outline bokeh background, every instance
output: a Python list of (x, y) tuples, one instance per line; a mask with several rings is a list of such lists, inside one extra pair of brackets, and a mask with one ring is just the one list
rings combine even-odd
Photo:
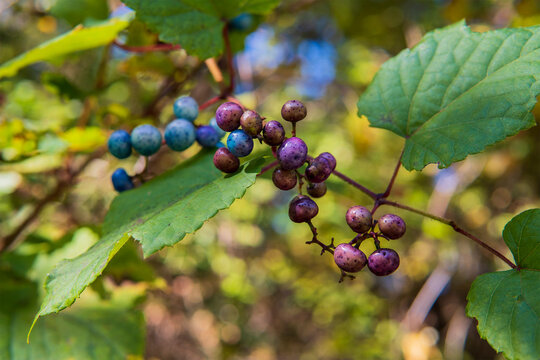
[[(289, 222), (286, 206), (295, 193), (276, 190), (267, 173), (238, 201), (174, 247), (164, 249), (143, 262), (136, 244), (129, 243), (115, 258), (100, 279), (84, 292), (80, 302), (98, 298), (105, 302), (127, 292), (133, 306), (143, 311), (146, 324), (146, 359), (300, 359), (502, 359), (477, 334), (474, 321), (465, 317), (466, 295), (473, 279), (483, 272), (505, 269), (505, 264), (444, 225), (383, 206), (377, 213), (395, 212), (404, 218), (409, 228), (404, 238), (388, 245), (400, 253), (402, 264), (394, 275), (379, 279), (364, 271), (354, 280), (338, 284), (339, 274), (330, 256), (319, 256), (320, 249), (303, 243), (311, 238), (308, 226)], [(115, 193), (108, 179), (118, 165), (132, 171), (142, 168), (141, 159), (118, 160), (100, 152), (110, 131), (150, 122), (162, 128), (172, 119), (172, 101), (180, 94), (190, 94), (202, 103), (219, 91), (203, 63), (180, 50), (166, 53), (133, 54), (111, 46), (68, 56), (48, 64), (36, 64), (21, 71), (16, 78), (0, 80), (0, 237), (9, 236), (40, 205), (39, 211), (7, 253), (30, 259), (22, 271), (39, 284), (59, 260), (80, 254), (99, 239), (101, 222)], [(392, 133), (369, 127), (367, 120), (356, 115), (356, 101), (383, 62), (405, 48), (414, 46), (427, 31), (465, 19), (476, 31), (540, 24), (540, 2), (499, 0), (303, 0), (283, 2), (268, 18), (244, 17), (231, 28), (237, 71), (236, 97), (268, 118), (279, 119), (281, 104), (294, 97), (306, 103), (309, 115), (297, 129), (314, 155), (327, 150), (336, 155), (339, 170), (377, 192), (385, 189), (404, 142)], [(535, 127), (441, 171), (430, 165), (422, 172), (401, 171), (391, 198), (454, 220), (510, 257), (500, 237), (503, 226), (516, 213), (540, 205), (540, 129)], [(119, 2), (95, 0), (1, 0), (0, 5), (0, 64), (80, 23), (90, 24), (126, 12)], [(315, 221), (324, 240), (348, 241), (354, 236), (343, 219), (348, 206), (370, 204), (369, 198), (335, 178), (330, 178), (328, 195), (318, 201), (320, 212)], [(181, 155), (164, 150), (150, 159), (151, 172), (162, 173), (199, 151), (196, 146)], [(132, 45), (152, 44), (157, 39), (140, 23), (134, 22), (120, 40)], [(65, 182), (66, 173), (92, 156), (76, 182)], [(200, 124), (210, 120), (215, 110), (215, 106), (199, 115)], [(361, 249), (370, 252), (374, 245), (364, 244)]]

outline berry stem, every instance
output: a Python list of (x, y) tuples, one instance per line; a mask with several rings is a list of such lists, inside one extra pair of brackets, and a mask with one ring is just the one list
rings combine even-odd
[(296, 122), (293, 122), (292, 125), (292, 132), (291, 130), (292, 137), (296, 137)]
[(453, 230), (461, 234), (474, 241), (481, 246), (502, 260), (507, 264), (513, 269), (519, 269), (518, 266), (511, 261), (498, 251), (487, 244), (475, 236), (468, 232), (458, 225), (455, 221), (434, 215), (425, 211), (414, 208), (392, 201), (382, 199), (378, 201), (381, 205), (387, 205), (402, 209), (438, 221), (447, 225), (453, 228)]
[(298, 180), (298, 184), (299, 194), (302, 195), (302, 188), (304, 184), (303, 178), (305, 177), (297, 170), (295, 170), (295, 171), (297, 175)]
[(353, 180), (340, 172), (336, 170), (333, 170), (333, 174), (344, 181), (363, 192), (374, 200), (378, 199), (377, 198), (377, 194), (358, 183)]
[(215, 96), (205, 102), (199, 106), (199, 111), (201, 111), (209, 107), (215, 103), (221, 100), (221, 97), (219, 96)]
[(334, 240), (332, 237), (330, 245), (326, 245), (319, 240), (318, 239), (318, 234), (317, 229), (313, 224), (311, 220), (310, 220), (306, 222), (309, 226), (313, 236), (311, 241), (307, 241), (306, 244), (312, 244), (314, 243), (319, 245), (322, 249), (320, 255), (324, 254), (324, 252), (328, 252), (332, 254), (334, 253)]
[(259, 173), (256, 175), (259, 176), (263, 174), (269, 170), (270, 170), (275, 167), (280, 163), (276, 160), (263, 167)]
[(131, 46), (120, 43), (116, 40), (114, 40), (113, 44), (118, 47), (124, 50), (131, 52), (139, 53), (143, 53), (159, 51), (167, 51), (178, 50), (182, 48), (180, 45), (162, 43), (149, 45), (139, 46)]
[[(388, 197), (390, 194), (396, 178), (398, 174), (399, 170), (401, 166), (401, 162), (403, 154), (403, 150), (402, 150), (392, 176), (390, 180), (384, 193), (380, 194), (379, 197), (383, 199)], [(376, 203), (374, 210), (371, 212), (374, 212), (378, 206)]]

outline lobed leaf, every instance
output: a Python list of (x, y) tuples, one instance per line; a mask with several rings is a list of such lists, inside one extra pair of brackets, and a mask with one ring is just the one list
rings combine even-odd
[(402, 162), (405, 168), (419, 170), (431, 163), (438, 163), (441, 169), (472, 154), (483, 151), (486, 147), (533, 126), (535, 122), (531, 112), (540, 93), (540, 26), (497, 30), (483, 33), (472, 32), (463, 21), (451, 26), (428, 33), (416, 47), (403, 51), (383, 65), (368, 88), (358, 101), (358, 114), (367, 116), (372, 126), (389, 130), (406, 139)]

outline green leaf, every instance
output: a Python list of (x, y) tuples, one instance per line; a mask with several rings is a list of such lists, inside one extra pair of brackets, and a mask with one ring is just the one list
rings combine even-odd
[(153, 30), (159, 33), (159, 37), (162, 41), (181, 45), (189, 54), (205, 59), (219, 55), (223, 50), (222, 30), (225, 25), (224, 20), (230, 19), (242, 13), (266, 14), (279, 4), (280, 0), (223, 0), (219, 1), (211, 0), (157, 0), (153, 1), (137, 0), (125, 0), (124, 3), (136, 11), (137, 18), (144, 22)]
[(0, 66), (0, 79), (4, 77), (14, 76), (20, 69), (31, 64), (42, 61), (47, 61), (74, 52), (93, 48), (105, 45), (113, 41), (117, 34), (129, 25), (129, 20), (118, 18), (114, 18), (96, 26), (88, 27), (78, 26), (69, 32), (44, 43), (33, 49), (28, 51), (5, 63)]
[(478, 330), (480, 335), (487, 340), (496, 351), (503, 352), (504, 356), (509, 359), (538, 360), (540, 356), (540, 259), (539, 251), (540, 245), (540, 209), (533, 209), (524, 212), (513, 218), (506, 226), (503, 232), (503, 237), (513, 254), (517, 264), (522, 269), (491, 273), (479, 276), (473, 283), (468, 295), (467, 315), (478, 319)]
[(470, 154), (479, 153), (487, 147), (535, 124), (531, 111), (536, 103), (536, 97), (540, 92), (540, 26), (497, 30), (483, 33), (474, 33), (463, 22), (428, 33), (415, 48), (405, 50), (384, 64), (358, 102), (358, 114), (367, 116), (372, 126), (389, 130), (406, 139), (402, 162), (405, 168), (420, 170), (427, 164), (436, 163), (442, 168), (465, 158)]
[(225, 176), (213, 166), (213, 153), (204, 151), (174, 169), (146, 183), (140, 187), (123, 193), (114, 200), (108, 213), (103, 227), (104, 237), (87, 251), (74, 259), (62, 261), (48, 276), (45, 284), (46, 295), (37, 317), (59, 311), (71, 305), (84, 289), (100, 275), (111, 259), (130, 237), (141, 242), (144, 256), (149, 256), (164, 247), (173, 245), (183, 239), (185, 235), (196, 231), (220, 210), (228, 207), (237, 199), (242, 197), (248, 187), (252, 185), (264, 162), (264, 158), (258, 158), (243, 165), (237, 173)]
[(51, 8), (50, 13), (56, 17), (63, 18), (73, 26), (84, 22), (86, 19), (101, 20), (107, 19), (109, 13), (109, 9), (106, 0), (57, 0), (53, 7)]

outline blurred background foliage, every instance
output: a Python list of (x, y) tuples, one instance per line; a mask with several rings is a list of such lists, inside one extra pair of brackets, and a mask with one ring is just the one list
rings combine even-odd
[[(396, 212), (407, 221), (408, 231), (404, 239), (390, 244), (402, 257), (402, 267), (389, 278), (377, 278), (364, 271), (353, 281), (337, 284), (339, 275), (330, 256), (319, 257), (319, 249), (303, 244), (310, 238), (309, 227), (289, 222), (286, 205), (294, 193), (277, 191), (266, 174), (231, 208), (220, 213), (195, 234), (143, 261), (136, 243), (123, 248), (99, 279), (65, 315), (73, 317), (85, 312), (99, 334), (100, 316), (123, 316), (122, 325), (108, 335), (113, 342), (138, 345), (133, 357), (156, 359), (492, 359), (501, 359), (477, 334), (474, 321), (465, 317), (465, 298), (471, 282), (479, 273), (502, 268), (506, 266), (444, 225), (406, 213)], [(163, 127), (172, 117), (172, 101), (180, 94), (192, 94), (201, 104), (219, 90), (203, 63), (180, 50), (166, 53), (133, 54), (112, 45), (24, 68), (16, 77), (0, 80), (0, 237), (17, 239), (0, 257), (0, 297), (16, 299), (1, 308), (0, 327), (30, 358), (103, 358), (105, 352), (81, 356), (73, 342), (84, 337), (61, 322), (66, 319), (54, 315), (38, 322), (29, 352), (23, 343), (31, 316), (15, 332), (6, 327), (6, 311), (22, 311), (23, 304), (35, 310), (46, 274), (62, 259), (77, 256), (99, 239), (101, 221), (115, 195), (108, 178), (118, 165), (134, 171), (144, 166), (140, 159), (118, 160), (102, 151), (109, 132), (119, 128), (129, 129), (145, 121)], [(237, 69), (237, 98), (266, 117), (279, 119), (281, 104), (294, 97), (306, 102), (309, 117), (298, 126), (313, 155), (328, 150), (337, 157), (339, 170), (375, 191), (383, 191), (404, 142), (391, 133), (371, 128), (356, 113), (356, 100), (383, 62), (404, 48), (414, 46), (427, 31), (464, 19), (477, 31), (512, 26), (528, 26), (540, 23), (540, 3), (536, 0), (303, 0), (283, 2), (268, 18), (248, 17), (241, 26), (231, 26)], [(513, 215), (528, 208), (540, 206), (540, 129), (533, 128), (443, 171), (429, 165), (422, 173), (401, 171), (391, 198), (453, 219), (510, 257), (501, 240), (502, 227)], [(0, 64), (80, 23), (89, 25), (127, 11), (119, 2), (100, 0), (4, 0), (0, 2)], [(320, 213), (315, 222), (325, 240), (348, 241), (354, 236), (343, 219), (347, 208), (355, 204), (370, 205), (368, 198), (336, 179), (329, 179), (329, 193), (319, 201)], [(180, 154), (163, 150), (150, 160), (151, 171), (158, 175), (199, 151), (194, 147)], [(157, 38), (135, 20), (118, 40), (131, 45), (153, 44)], [(41, 341), (53, 342), (53, 353), (40, 352)], [(47, 326), (57, 327), (55, 338), (42, 340), (40, 333), (51, 336)], [(213, 116), (214, 107), (199, 116), (202, 124)]]

